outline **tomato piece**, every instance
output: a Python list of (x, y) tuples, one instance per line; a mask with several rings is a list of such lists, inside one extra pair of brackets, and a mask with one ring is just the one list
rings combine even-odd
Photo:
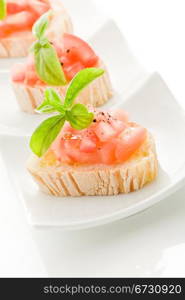
[[(7, 11), (8, 15), (13, 14), (15, 14), (24, 11), (31, 11), (37, 15), (38, 17), (45, 13), (45, 12), (49, 10), (50, 6), (49, 3), (44, 2), (46, 1), (34, 0), (20, 0), (16, 2), (11, 0), (8, 0), (7, 3)], [(18, 2), (20, 3), (17, 3)]]
[(81, 152), (80, 150), (75, 150), (74, 152), (73, 148), (71, 152), (70, 150), (68, 155), (74, 163), (75, 162), (82, 164), (94, 164), (98, 163), (99, 159), (98, 157), (99, 153), (97, 151), (90, 153)]
[(101, 142), (105, 142), (116, 136), (116, 132), (112, 127), (111, 125), (105, 122), (102, 121), (98, 123), (94, 130), (95, 132), (95, 133)]
[(68, 80), (70, 80), (74, 78), (74, 77), (79, 71), (84, 69), (84, 65), (82, 63), (78, 62), (74, 64), (69, 66), (65, 66), (65, 64), (63, 65), (63, 69), (66, 76)]
[(80, 144), (80, 151), (88, 153), (94, 152), (96, 149), (96, 143), (95, 143), (89, 138), (83, 138)]
[(63, 68), (67, 68), (67, 67), (71, 66), (71, 63), (67, 57), (62, 55), (60, 58), (61, 66), (62, 64)]
[(69, 34), (64, 34), (63, 36), (63, 40), (62, 47), (58, 40), (53, 41), (53, 46), (54, 46), (62, 66), (65, 74), (68, 80), (70, 80), (81, 70), (88, 67), (92, 67), (96, 65), (98, 60), (98, 58), (94, 52), (88, 44), (79, 38), (73, 35)]
[(57, 138), (52, 145), (51, 150), (52, 148), (52, 152), (53, 150), (58, 160), (65, 161), (63, 162), (70, 163), (71, 161), (71, 160), (67, 155), (65, 149), (65, 142), (61, 137), (61, 135), (57, 137)]
[(99, 59), (98, 56), (92, 55), (93, 56), (89, 56), (88, 60), (86, 61), (85, 66), (86, 68), (95, 67), (97, 64)]
[(79, 149), (80, 143), (80, 139), (68, 139), (70, 140), (65, 140), (65, 144), (64, 142), (65, 146), (64, 144), (66, 150), (77, 149)]
[(12, 76), (13, 77), (11, 77), (14, 82), (24, 82), (25, 78), (26, 66), (23, 64), (19, 63), (19, 64), (14, 65), (11, 72)]
[(10, 14), (14, 14), (24, 11), (22, 10), (27, 10), (29, 6), (27, 2), (23, 0), (22, 1), (20, 0), (19, 3), (18, 3), (14, 1), (9, 0), (7, 3), (7, 12), (8, 16)]
[(114, 130), (116, 130), (118, 136), (124, 129), (126, 129), (127, 126), (125, 122), (121, 121), (116, 119), (117, 120), (112, 120), (111, 122), (111, 126), (112, 126)]
[(65, 55), (71, 63), (75, 63), (81, 61), (81, 58), (79, 54), (79, 49), (76, 49), (78, 48), (74, 46), (69, 49), (65, 50)]
[(50, 6), (49, 3), (47, 3), (43, 1), (44, 2), (37, 0), (33, 0), (35, 1), (29, 1), (31, 2), (30, 5), (31, 9), (38, 15), (38, 17), (40, 16), (49, 10)]
[(53, 40), (52, 42), (53, 46), (55, 49), (59, 58), (61, 58), (63, 56), (64, 52), (61, 46), (61, 45), (58, 40)]
[(116, 158), (117, 160), (122, 162), (127, 160), (142, 144), (144, 141), (146, 137), (146, 129), (141, 127), (132, 127), (130, 131), (127, 133), (123, 133), (120, 137), (118, 144), (117, 142), (116, 153)]
[(34, 58), (31, 54), (28, 58), (28, 59), (25, 65), (26, 69), (25, 82), (25, 84), (31, 85), (31, 86), (35, 84), (42, 83), (39, 78), (36, 72), (34, 61)]
[(31, 86), (36, 85), (42, 85), (43, 83), (39, 78), (37, 74), (35, 69), (34, 60), (33, 56), (29, 56), (28, 60), (26, 64), (17, 64), (13, 66), (12, 73), (12, 77), (11, 77), (14, 82), (21, 82)]
[(85, 67), (91, 67), (95, 66), (98, 61), (98, 58), (92, 48), (84, 41), (78, 37), (71, 34), (64, 33), (63, 38), (64, 48), (66, 52), (72, 62), (80, 61), (84, 66)]
[(18, 31), (22, 31), (24, 27), (24, 30), (30, 29), (35, 21), (36, 21), (36, 17), (30, 12), (24, 11), (19, 13), (10, 15), (7, 17), (5, 22), (0, 23), (0, 36), (1, 38)]
[(38, 79), (37, 75), (35, 71), (31, 71), (31, 70), (28, 72), (26, 72), (26, 75), (24, 83), (28, 85), (32, 86), (36, 84)]
[(115, 158), (115, 153), (116, 145), (115, 140), (109, 142), (104, 144), (100, 149), (101, 161), (104, 164), (110, 164), (114, 163), (116, 159)]

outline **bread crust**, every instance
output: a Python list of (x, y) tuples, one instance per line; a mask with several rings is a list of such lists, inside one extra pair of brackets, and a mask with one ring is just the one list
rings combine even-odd
[[(23, 57), (28, 55), (29, 53), (30, 46), (31, 46), (35, 39), (31, 32), (29, 31), (25, 31), (23, 32), (19, 32), (14, 35), (8, 36), (10, 37), (0, 39), (0, 58)], [(57, 34), (61, 36), (63, 32), (71, 33), (73, 32), (73, 28), (70, 17), (64, 8), (60, 0), (49, 0), (51, 7), (52, 8), (54, 13), (47, 34), (49, 39), (56, 38)], [(61, 30), (58, 29), (61, 28)]]
[(156, 178), (158, 171), (158, 164), (154, 141), (152, 136), (148, 134), (147, 139), (137, 152), (125, 163), (112, 166), (103, 165), (77, 166), (63, 165), (59, 163), (49, 164), (47, 166), (47, 160), (40, 159), (33, 155), (30, 158), (27, 165), (28, 170), (43, 192), (51, 195), (63, 197), (68, 196), (95, 196), (116, 195), (122, 193), (127, 193), (141, 189), (145, 185)]
[[(103, 63), (99, 61), (98, 67), (105, 69), (105, 73), (94, 81), (84, 89), (76, 99), (75, 102), (82, 103), (86, 105), (91, 105), (95, 107), (101, 106), (111, 98), (113, 93), (111, 84), (108, 73)], [(35, 113), (35, 109), (43, 102), (43, 98), (44, 90), (49, 86), (38, 86), (34, 87), (30, 86), (27, 86), (23, 84), (12, 82), (12, 84), (15, 94), (16, 98), (21, 110), (28, 113), (33, 114)], [(63, 100), (64, 99), (68, 85), (55, 88), (61, 96)]]
[(11, 36), (7, 38), (0, 39), (0, 58), (1, 58), (22, 57), (27, 56), (31, 45), (34, 41), (34, 38), (31, 32), (25, 31), (27, 32), (23, 32), (19, 33), (15, 36)]

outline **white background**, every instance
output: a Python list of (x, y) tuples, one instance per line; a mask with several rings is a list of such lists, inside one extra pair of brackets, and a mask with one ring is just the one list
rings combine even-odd
[[(123, 276), (185, 276), (185, 188), (146, 211), (130, 218), (110, 225), (94, 229), (73, 232), (69, 232), (36, 230), (28, 226), (22, 204), (16, 199), (4, 167), (0, 160), (0, 188), (1, 192), (0, 205), (0, 276), (56, 276), (67, 277), (82, 276), (86, 277), (101, 276)], [(115, 19), (122, 30), (131, 48), (144, 66), (151, 71), (158, 70), (178, 100), (185, 106), (185, 0), (94, 0), (95, 4), (107, 14)]]

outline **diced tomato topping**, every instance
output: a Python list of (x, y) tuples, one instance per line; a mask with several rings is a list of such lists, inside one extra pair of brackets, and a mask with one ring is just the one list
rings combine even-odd
[(127, 133), (129, 134), (123, 134), (120, 138), (118, 145), (117, 143), (116, 152), (116, 157), (118, 160), (125, 161), (141, 146), (144, 141), (146, 137), (146, 129), (141, 127), (134, 127)]
[(18, 0), (20, 1), (7, 0), (7, 16), (4, 21), (0, 21), (0, 38), (4, 38), (8, 36), (17, 32), (28, 30), (32, 30), (31, 29), (36, 20), (44, 13), (49, 10), (50, 6), (47, 2), (40, 0)]
[[(146, 129), (141, 127), (134, 123), (121, 121), (115, 118), (115, 114), (111, 113), (107, 114), (105, 113), (98, 115), (95, 111), (95, 117), (97, 121), (92, 123), (89, 128), (79, 131), (72, 128), (69, 123), (65, 124), (60, 134), (52, 145), (51, 149), (55, 154), (56, 156), (61, 162), (73, 164), (103, 164), (108, 165), (125, 162), (130, 156), (136, 152), (145, 140), (147, 132)], [(103, 115), (104, 121), (100, 120), (100, 115)]]

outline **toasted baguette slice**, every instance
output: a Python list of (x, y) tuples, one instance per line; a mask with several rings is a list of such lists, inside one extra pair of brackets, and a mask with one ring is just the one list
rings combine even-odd
[[(0, 58), (21, 57), (27, 56), (29, 52), (30, 47), (34, 41), (35, 39), (31, 31), (25, 31), (23, 32), (19, 32), (12, 35), (6, 38), (0, 39)], [(63, 2), (60, 0), (48, 0), (50, 3), (52, 11), (53, 9), (53, 14), (51, 22), (47, 32), (47, 35), (49, 39), (57, 38), (57, 35), (61, 37), (64, 32), (71, 33), (73, 32), (73, 28), (70, 17), (64, 8), (61, 2)]]
[[(97, 67), (105, 69), (105, 73), (94, 81), (84, 89), (76, 99), (75, 102), (91, 105), (95, 107), (103, 105), (106, 102), (112, 97), (112, 88), (108, 73), (105, 67), (101, 61)], [(13, 87), (17, 101), (22, 111), (32, 114), (35, 113), (35, 109), (43, 102), (43, 98), (44, 90), (49, 86), (37, 86), (33, 87), (18, 83), (12, 82)], [(62, 97), (64, 99), (68, 85), (58, 87), (54, 87)]]
[(158, 170), (158, 165), (154, 141), (152, 136), (149, 133), (146, 140), (137, 152), (125, 163), (111, 166), (103, 165), (76, 166), (66, 165), (62, 165), (60, 162), (56, 161), (54, 154), (52, 152), (48, 152), (44, 157), (38, 158), (33, 155), (30, 158), (27, 165), (29, 171), (43, 192), (57, 196), (90, 196), (94, 195), (98, 196), (109, 195), (115, 195), (121, 193), (127, 193), (138, 190), (151, 181), (156, 177)]

